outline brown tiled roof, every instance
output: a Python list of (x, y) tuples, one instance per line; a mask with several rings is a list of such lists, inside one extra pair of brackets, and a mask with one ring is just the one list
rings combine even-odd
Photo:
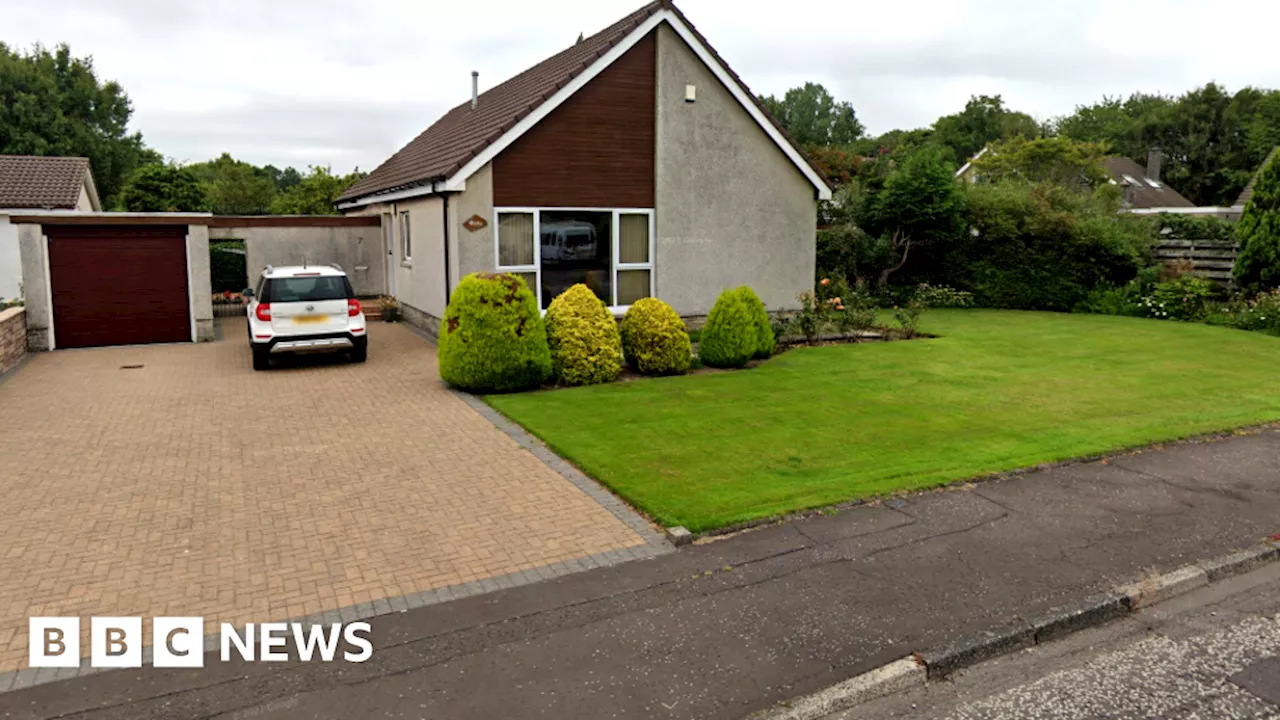
[[(1125, 205), (1130, 208), (1139, 209), (1173, 207), (1196, 207), (1193, 203), (1162, 181), (1157, 182), (1159, 187), (1152, 186), (1147, 180), (1145, 167), (1129, 158), (1112, 156), (1104, 159), (1103, 164), (1106, 171), (1113, 181), (1122, 187)], [(1137, 184), (1129, 182), (1125, 176), (1132, 178)]]
[[(573, 46), (479, 95), (477, 107), (473, 109), (469, 101), (452, 109), (403, 148), (339, 197), (340, 202), (411, 187), (451, 176), (580, 74), (654, 14), (664, 9), (672, 10), (688, 27), (789, 142), (796, 144), (681, 12), (668, 0), (655, 0), (598, 33), (584, 39)], [(820, 178), (824, 176), (800, 151)]]
[(77, 157), (13, 156), (0, 155), (0, 208), (18, 209), (75, 209), (90, 166), (87, 158)]
[(1236, 206), (1245, 206), (1252, 199), (1257, 181), (1262, 169), (1266, 167), (1275, 157), (1280, 147), (1273, 149), (1255, 172), (1247, 185), (1238, 197), (1235, 203)]

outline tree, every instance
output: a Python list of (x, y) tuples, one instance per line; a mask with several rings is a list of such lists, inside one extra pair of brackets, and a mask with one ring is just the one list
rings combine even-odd
[(271, 209), (272, 214), (321, 215), (338, 213), (334, 206), (339, 196), (348, 188), (365, 175), (357, 171), (344, 176), (333, 175), (329, 168), (312, 166), (307, 176), (303, 177), (299, 184), (279, 194), (273, 203)]
[(301, 182), (302, 176), (296, 169), (290, 166), (282, 170), (270, 164), (261, 169), (271, 177), (278, 191), (284, 191), (296, 186)]
[(159, 162), (159, 156), (145, 147), (140, 134), (127, 132), (132, 109), (129, 98), (117, 83), (98, 81), (91, 58), (73, 58), (67, 45), (60, 45), (52, 52), (38, 45), (26, 54), (15, 51), (0, 42), (0, 154), (17, 154), (83, 156), (89, 159), (99, 194), (105, 208), (113, 205), (126, 177), (143, 163)]
[(204, 187), (211, 212), (220, 215), (258, 215), (268, 213), (276, 195), (276, 182), (269, 172), (245, 162), (236, 160), (225, 152), (216, 160), (190, 165), (189, 169), (199, 177)]
[(188, 168), (171, 163), (147, 165), (139, 168), (127, 179), (120, 193), (120, 204), (123, 210), (133, 212), (198, 212), (207, 210), (206, 196), (197, 175)]
[(1237, 281), (1241, 286), (1255, 288), (1274, 288), (1280, 286), (1280, 163), (1273, 158), (1262, 170), (1255, 185), (1253, 197), (1246, 206), (1237, 229), (1237, 235), (1241, 248), (1234, 271)]
[[(900, 161), (887, 157), (881, 160), (865, 180), (850, 188), (842, 199), (851, 209), (851, 219), (859, 232), (849, 232), (850, 241), (871, 243), (871, 250), (854, 253), (865, 261), (876, 258), (878, 267), (877, 286), (882, 290), (887, 288), (892, 274), (902, 269), (910, 259), (912, 251), (945, 242), (961, 231), (963, 224), (964, 203), (961, 185), (954, 179), (954, 167), (944, 159), (944, 154), (939, 148), (925, 147)], [(855, 279), (859, 286), (867, 286), (869, 279), (864, 266)]]
[(790, 89), (780, 101), (772, 95), (760, 97), (760, 101), (789, 133), (796, 142), (803, 146), (833, 147), (847, 146), (860, 138), (864, 132), (864, 128), (857, 118), (853, 106), (847, 102), (837, 102), (823, 85), (810, 82), (801, 87)]
[(1039, 124), (1029, 115), (1007, 109), (1000, 95), (990, 96), (972, 96), (962, 112), (940, 118), (934, 125), (931, 141), (946, 147), (951, 153), (949, 160), (958, 164), (966, 161), (983, 148), (994, 141), (1016, 137), (1034, 138), (1042, 134)]
[(973, 162), (975, 174), (984, 182), (998, 182), (1008, 180), (1031, 183), (1046, 182), (1070, 188), (1091, 189), (1106, 183), (1108, 176), (1102, 164), (1107, 151), (1102, 143), (1079, 142), (1063, 136), (1028, 140), (1019, 136), (992, 144), (987, 152)]

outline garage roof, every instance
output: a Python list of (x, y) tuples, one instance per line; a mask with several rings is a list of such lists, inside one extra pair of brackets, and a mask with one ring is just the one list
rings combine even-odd
[(19, 209), (73, 209), (77, 207), (82, 189), (87, 186), (94, 209), (100, 206), (92, 180), (89, 159), (81, 157), (65, 157), (0, 155), (0, 208)]

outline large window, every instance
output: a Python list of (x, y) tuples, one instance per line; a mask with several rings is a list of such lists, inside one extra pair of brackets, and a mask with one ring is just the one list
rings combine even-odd
[(653, 214), (651, 210), (631, 210), (510, 208), (497, 210), (496, 265), (498, 270), (521, 275), (538, 295), (540, 306), (545, 309), (555, 297), (574, 284), (583, 283), (611, 307), (622, 308), (653, 293)]

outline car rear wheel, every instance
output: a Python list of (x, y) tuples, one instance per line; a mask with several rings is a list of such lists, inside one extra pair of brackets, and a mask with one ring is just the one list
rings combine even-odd
[(252, 351), (253, 355), (253, 368), (255, 371), (268, 370), (270, 358), (266, 348), (253, 347)]
[(367, 357), (367, 342), (358, 344), (350, 353), (350, 358), (353, 362), (362, 363), (366, 361)]

